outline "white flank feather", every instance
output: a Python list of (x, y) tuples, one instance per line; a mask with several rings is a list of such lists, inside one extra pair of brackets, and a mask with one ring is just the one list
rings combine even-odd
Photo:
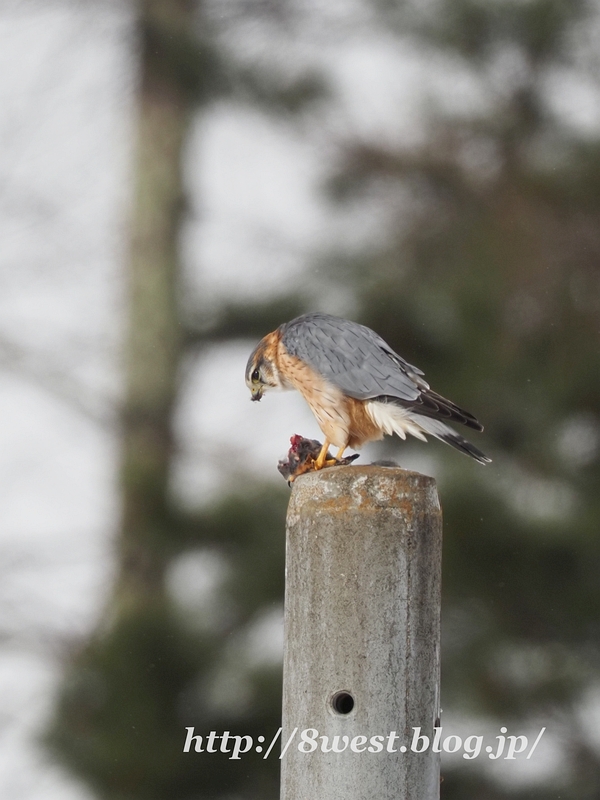
[(407, 434), (414, 436), (419, 439), (426, 441), (420, 421), (419, 415), (413, 413), (401, 407), (391, 403), (386, 403), (375, 401), (367, 401), (365, 406), (367, 413), (370, 417), (375, 425), (381, 429), (387, 435), (397, 434), (400, 438), (405, 439)]

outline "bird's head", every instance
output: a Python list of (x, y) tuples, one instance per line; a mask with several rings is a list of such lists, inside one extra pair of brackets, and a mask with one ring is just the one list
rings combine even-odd
[(245, 376), (246, 384), (250, 390), (252, 401), (259, 401), (267, 389), (280, 389), (284, 388), (281, 378), (274, 359), (270, 355), (264, 338), (252, 353), (247, 363)]

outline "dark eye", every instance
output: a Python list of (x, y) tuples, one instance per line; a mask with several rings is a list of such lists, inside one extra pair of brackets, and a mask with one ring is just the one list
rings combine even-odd
[(255, 369), (252, 373), (251, 377), (252, 381), (258, 381), (260, 377), (260, 374), (258, 369)]

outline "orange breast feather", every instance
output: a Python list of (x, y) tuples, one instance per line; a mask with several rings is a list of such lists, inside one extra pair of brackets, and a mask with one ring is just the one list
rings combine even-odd
[(277, 365), (283, 379), (301, 393), (306, 400), (314, 414), (322, 431), (330, 443), (338, 447), (359, 447), (366, 441), (382, 438), (382, 433), (375, 425), (366, 412), (362, 401), (345, 396), (341, 390), (326, 380), (308, 365), (296, 357), (289, 354), (280, 341), (277, 350)]

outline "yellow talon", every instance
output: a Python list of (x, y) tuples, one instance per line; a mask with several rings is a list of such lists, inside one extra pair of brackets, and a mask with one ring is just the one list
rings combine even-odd
[(326, 439), (319, 454), (313, 463), (314, 470), (319, 470), (325, 467), (334, 466), (339, 463), (346, 448), (345, 446), (340, 448), (335, 458), (327, 458), (329, 443)]
[(314, 469), (319, 470), (326, 466), (327, 460), (327, 454), (329, 446), (329, 443), (326, 438), (318, 456), (314, 462)]

